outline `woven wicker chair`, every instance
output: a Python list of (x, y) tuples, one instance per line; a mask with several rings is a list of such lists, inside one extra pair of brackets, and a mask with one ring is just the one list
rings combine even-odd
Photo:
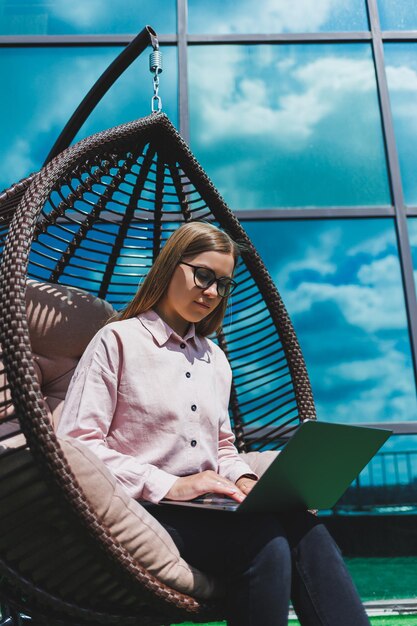
[[(182, 222), (197, 219), (212, 220), (246, 247), (236, 275), (240, 285), (233, 296), (233, 321), (228, 314), (219, 342), (228, 357), (235, 375), (229, 410), (238, 448), (241, 452), (280, 448), (284, 436), (295, 429), (300, 420), (315, 418), (314, 402), (302, 354), (291, 323), (281, 299), (260, 258), (243, 229), (164, 113), (154, 115), (96, 134), (63, 151), (37, 174), (0, 196), (3, 236), (9, 219), (14, 211), (3, 253), (0, 277), (0, 337), (4, 362), (0, 427), (0, 502), (0, 595), (12, 609), (30, 614), (38, 624), (162, 624), (220, 619), (224, 616), (221, 600), (202, 601), (167, 586), (135, 559), (100, 520), (77, 481), (55, 435), (35, 370), (29, 331), (26, 302), (28, 278), (66, 286), (75, 285), (119, 308), (131, 298), (170, 233)], [(23, 445), (8, 445), (20, 432), (24, 437)]]

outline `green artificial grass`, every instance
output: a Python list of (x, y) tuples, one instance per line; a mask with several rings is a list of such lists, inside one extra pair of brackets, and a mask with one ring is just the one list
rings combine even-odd
[(417, 583), (417, 557), (399, 557), (395, 558), (358, 558), (346, 559), (346, 562), (363, 601), (399, 599), (412, 598), (416, 597)]

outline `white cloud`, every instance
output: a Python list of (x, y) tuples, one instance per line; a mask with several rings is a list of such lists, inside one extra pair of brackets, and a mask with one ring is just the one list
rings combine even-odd
[(394, 111), (396, 119), (404, 119), (407, 125), (407, 131), (410, 133), (417, 133), (417, 106), (416, 102), (417, 82), (417, 71), (407, 66), (403, 65), (397, 67), (391, 66), (387, 66), (386, 70), (388, 83), (391, 94), (395, 101)]
[(389, 255), (372, 262), (367, 265), (363, 265), (358, 272), (358, 278), (360, 283), (364, 285), (369, 285), (390, 291), (397, 286), (401, 285), (401, 278), (398, 257), (393, 255)]
[(2, 165), (4, 170), (8, 172), (12, 172), (16, 180), (16, 181), (26, 176), (36, 170), (36, 165), (30, 155), (31, 151), (30, 140), (18, 138), (16, 140), (2, 156)]
[(386, 70), (387, 79), (390, 90), (396, 91), (417, 92), (417, 72), (411, 68), (403, 65), (398, 67), (387, 65)]
[[(343, 345), (341, 345), (341, 359), (339, 363), (310, 367), (310, 371), (319, 419), (333, 422), (356, 423), (379, 421), (403, 421), (417, 419), (417, 406), (410, 364), (406, 356), (398, 351), (392, 342), (382, 342), (381, 346), (384, 350), (379, 357), (373, 359), (365, 358), (354, 361), (343, 361)], [(246, 399), (257, 397), (273, 390), (276, 383), (263, 383), (262, 390), (250, 383), (253, 376), (253, 369), (242, 365), (239, 373), (245, 372), (245, 380), (251, 389)], [(270, 375), (273, 379), (275, 366), (262, 368), (265, 378)], [(331, 395), (334, 389), (340, 390), (336, 397)], [(330, 399), (326, 392), (330, 392)]]
[[(369, 337), (369, 349), (362, 343), (363, 357), (344, 356), (344, 345), (349, 342), (350, 335), (341, 333), (339, 345), (320, 361), (308, 364), (316, 398), (319, 418), (324, 420), (357, 423), (365, 421), (399, 421), (416, 418), (413, 413), (417, 408), (409, 353), (399, 348), (396, 338), (385, 339), (376, 333), (387, 330), (391, 338), (396, 330), (406, 339), (406, 320), (398, 257), (388, 253), (383, 257), (361, 265), (355, 274), (347, 275), (345, 284), (339, 284), (334, 278), (338, 269), (333, 260), (338, 247), (343, 240), (343, 228), (338, 226), (327, 229), (320, 243), (316, 240), (304, 251), (302, 259), (289, 263), (283, 270), (277, 267), (273, 277), (285, 282), (278, 283), (286, 292), (285, 301), (291, 316), (301, 320), (319, 302), (324, 308), (336, 304), (340, 313), (342, 329), (343, 321), (364, 331)], [(368, 254), (381, 254), (392, 245), (392, 237), (384, 233), (349, 248), (349, 255), (353, 257), (364, 252)], [(291, 280), (295, 272), (301, 276), (311, 268), (319, 272), (326, 282), (317, 283), (303, 280), (293, 287)], [(316, 348), (320, 343), (320, 334), (330, 331), (317, 320), (317, 330), (307, 330), (308, 342)], [(343, 398), (343, 389), (347, 392), (349, 398)], [(340, 396), (334, 394), (335, 389), (340, 389)]]
[(318, 239), (310, 245), (307, 240), (301, 258), (288, 262), (281, 268), (277, 267), (274, 276), (277, 285), (283, 286), (287, 285), (293, 274), (304, 271), (313, 271), (321, 276), (325, 276), (334, 274), (337, 268), (336, 264), (330, 260), (340, 244), (343, 236), (343, 232), (341, 227), (335, 227), (330, 229), (325, 230), (319, 234)]
[[(349, 423), (356, 423), (378, 421), (403, 421), (416, 419), (417, 406), (410, 363), (406, 355), (395, 348), (394, 342), (382, 341), (379, 344), (381, 356), (369, 359), (364, 355), (364, 359), (352, 361), (342, 361), (326, 368), (324, 379), (320, 379), (320, 386), (330, 390), (341, 385), (345, 389), (347, 382), (353, 391), (357, 388), (355, 395), (349, 394), (349, 401), (344, 401), (343, 397), (332, 402), (317, 402), (319, 418), (339, 421)], [(367, 382), (366, 389), (360, 384)]]
[(375, 89), (375, 74), (371, 63), (366, 59), (355, 59), (347, 57), (340, 57), (328, 56), (316, 60), (303, 67), (299, 67), (295, 73), (295, 77), (303, 84), (322, 93), (345, 94), (345, 92), (366, 92)]
[[(381, 421), (404, 421), (417, 419), (415, 395), (412, 384), (408, 385), (408, 389), (395, 397), (390, 397), (392, 393), (396, 391), (395, 383), (391, 382), (387, 388), (387, 381), (384, 377), (380, 383), (370, 390), (359, 392), (355, 398), (350, 397), (348, 401), (344, 401), (342, 397), (337, 403), (317, 402), (317, 411), (319, 419), (347, 423), (359, 423)], [(409, 370), (403, 374), (408, 374), (407, 379), (410, 379)], [(354, 390), (354, 382), (351, 386)]]
[[(340, 0), (317, 0), (313, 2), (306, 0), (264, 0), (256, 12), (256, 17), (252, 16), (253, 6), (243, 0), (238, 11), (235, 10), (235, 6), (233, 3), (233, 14), (227, 16), (225, 21), (230, 24), (226, 31), (224, 25), (219, 25), (218, 15), (214, 15), (210, 8), (210, 3), (207, 3), (207, 12), (203, 14), (201, 18), (204, 22), (205, 31), (211, 32), (227, 32), (231, 33), (254, 32), (314, 32), (319, 31), (329, 18), (333, 14), (340, 10)], [(224, 10), (227, 11), (227, 3)]]
[[(58, 95), (49, 99), (46, 112), (43, 107), (39, 107), (35, 115), (31, 121), (31, 126), (35, 135), (42, 131), (47, 131), (52, 127), (56, 125), (60, 128), (64, 126), (78, 105), (93, 85), (100, 75), (100, 70), (104, 70), (114, 57), (114, 54), (107, 54), (99, 58), (97, 64), (87, 57), (83, 57), (79, 56), (73, 59), (63, 61), (62, 66), (62, 71), (55, 77), (54, 92)], [(68, 85), (71, 85), (71, 89), (68, 89)]]
[[(360, 253), (372, 256), (378, 256), (387, 250), (391, 248), (395, 239), (393, 232), (386, 228), (384, 231), (373, 236), (362, 239), (359, 243), (347, 248), (346, 253), (349, 256), (353, 257)], [(416, 241), (417, 239), (417, 232), (416, 234)]]
[[(286, 302), (291, 315), (300, 315), (309, 311), (317, 303), (335, 303), (338, 307), (341, 315), (348, 323), (361, 328), (367, 332), (372, 333), (385, 329), (406, 329), (406, 320), (403, 291), (399, 262), (397, 256), (387, 253), (382, 257), (360, 265), (355, 274), (347, 275), (344, 283), (340, 284), (340, 279), (334, 280), (339, 267), (335, 261), (338, 249), (343, 242), (344, 233), (342, 225), (326, 229), (310, 243), (306, 242), (305, 248), (299, 259), (291, 260), (282, 267), (277, 265), (273, 272), (274, 281), (287, 293)], [(348, 249), (348, 256), (353, 257), (363, 252), (368, 255), (379, 254), (392, 244), (392, 234), (387, 231), (380, 235), (364, 240), (359, 244)], [(312, 270), (323, 278), (322, 282), (305, 279), (293, 287), (293, 276), (306, 276)]]
[(406, 325), (405, 313), (403, 303), (403, 294), (401, 285), (391, 285), (385, 292), (368, 286), (351, 284), (345, 285), (335, 285), (327, 283), (313, 283), (303, 282), (293, 289), (286, 301), (291, 314), (299, 314), (310, 310), (315, 303), (333, 302), (337, 304), (341, 314), (349, 324), (360, 327), (367, 332), (371, 333), (386, 329), (404, 329)]
[[(308, 327), (299, 337), (302, 347), (304, 340), (313, 350), (313, 354), (320, 349), (321, 337), (329, 331), (330, 338), (323, 343), (330, 346), (331, 338), (335, 336), (335, 344), (328, 353), (322, 353), (320, 358), (307, 363), (316, 399), (319, 418), (324, 420), (355, 423), (367, 421), (401, 421), (414, 419), (417, 406), (409, 351), (398, 343), (407, 340), (405, 312), (398, 260), (396, 256), (385, 252), (385, 256), (366, 262), (346, 276), (346, 284), (340, 284), (339, 268), (335, 260), (345, 235), (342, 224), (335, 224), (309, 239), (302, 254), (298, 253), (282, 268), (277, 266), (272, 276), (285, 294), (285, 302), (292, 318), (303, 328), (303, 318), (316, 303), (321, 303), (324, 316), (326, 307), (337, 306), (340, 313), (340, 336), (336, 337), (336, 330), (326, 327), (319, 318), (315, 329)], [(350, 257), (366, 252), (365, 260), (369, 258), (366, 241), (370, 241), (370, 249), (379, 255), (392, 245), (392, 238), (383, 233), (350, 248)], [(363, 331), (353, 349), (343, 353), (351, 340), (349, 324)], [(313, 268), (326, 282), (318, 283), (301, 279)], [(346, 321), (346, 334), (342, 331)]]
[(204, 143), (210, 144), (226, 138), (268, 136), (273, 128), (280, 130), (274, 134), (274, 141), (283, 145), (289, 150), (298, 150), (310, 137), (318, 123), (342, 105), (346, 107), (346, 101), (359, 93), (373, 91), (375, 87), (375, 79), (372, 64), (369, 59), (356, 59), (332, 56), (317, 59), (301, 67), (288, 68), (294, 83), (293, 92), (275, 95), (269, 79), (259, 76), (255, 78), (242, 77), (246, 59), (243, 49), (236, 49), (230, 54), (228, 50), (227, 62), (219, 65), (204, 63), (206, 69), (199, 83), (195, 106), (201, 117), (199, 121), (199, 139)]
[[(276, 62), (275, 66), (278, 71), (283, 73), (288, 72), (288, 71), (296, 66), (296, 61), (294, 57), (288, 57), (283, 59)], [(267, 48), (270, 52), (269, 56), (272, 56), (272, 48)], [(271, 63), (268, 64), (270, 65), (273, 61), (273, 59), (271, 59)]]
[(103, 11), (102, 2), (99, 0), (73, 0), (69, 3), (68, 0), (55, 0), (51, 6), (51, 12), (60, 19), (77, 27), (81, 27), (90, 26), (100, 20), (100, 16)]
[[(369, 359), (365, 358), (360, 360), (352, 361), (343, 361), (330, 367), (328, 371), (333, 379), (350, 380), (353, 382), (358, 382), (370, 379), (376, 381), (379, 388), (382, 381), (385, 389), (391, 390), (393, 386), (398, 391), (406, 392), (409, 388), (409, 379), (398, 377), (398, 371), (404, 371), (409, 365), (408, 360), (405, 354), (399, 352), (395, 347), (394, 342), (384, 341), (380, 341), (381, 355), (375, 358)], [(391, 383), (387, 382), (391, 379)]]

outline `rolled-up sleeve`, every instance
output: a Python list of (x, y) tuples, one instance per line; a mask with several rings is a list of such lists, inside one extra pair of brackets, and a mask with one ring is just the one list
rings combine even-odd
[(58, 437), (68, 436), (84, 442), (109, 468), (131, 497), (157, 503), (164, 497), (178, 477), (148, 463), (142, 463), (134, 456), (124, 453), (109, 446), (106, 441), (117, 408), (118, 396), (118, 383), (120, 375), (121, 346), (116, 337), (110, 330), (106, 330), (96, 336), (86, 350), (75, 372), (69, 388), (57, 430)]

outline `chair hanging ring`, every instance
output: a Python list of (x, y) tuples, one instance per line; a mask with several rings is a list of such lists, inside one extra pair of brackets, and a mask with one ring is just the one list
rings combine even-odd
[(161, 98), (158, 94), (159, 90), (159, 75), (163, 70), (162, 54), (159, 49), (155, 49), (150, 53), (149, 60), (149, 66), (150, 72), (154, 74), (153, 81), (153, 96), (151, 99), (151, 109), (152, 113), (159, 112), (162, 110), (162, 102)]

